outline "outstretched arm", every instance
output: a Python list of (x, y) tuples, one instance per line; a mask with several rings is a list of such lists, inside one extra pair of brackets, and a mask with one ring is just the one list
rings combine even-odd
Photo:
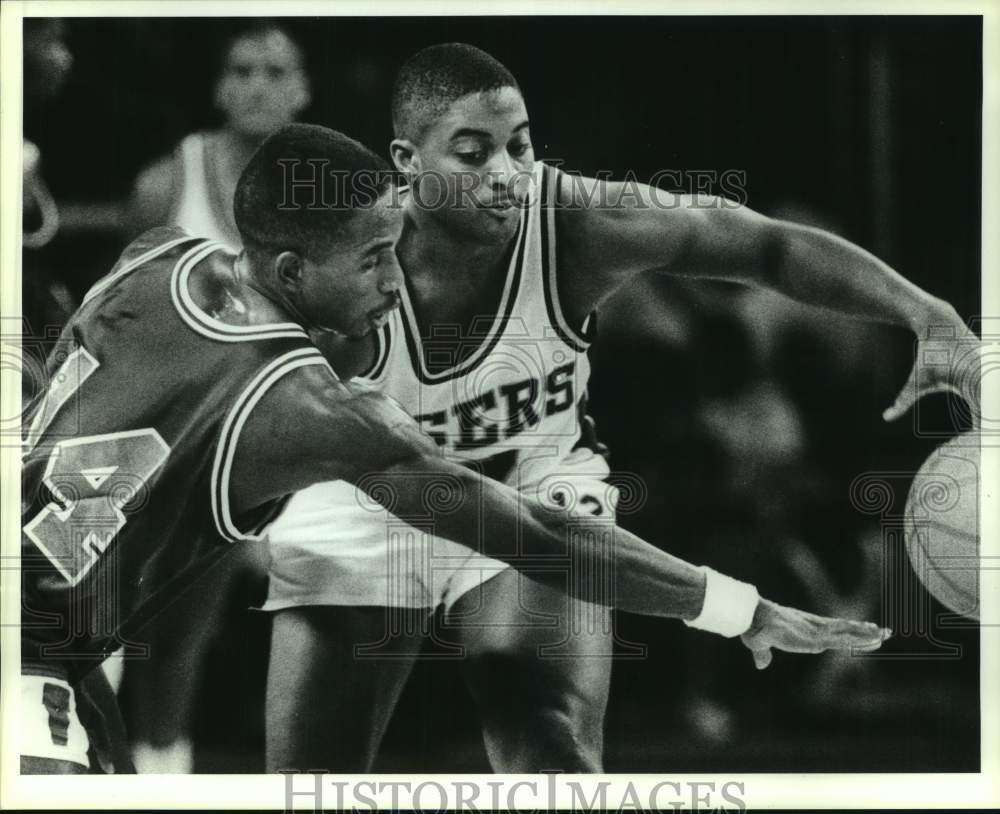
[[(409, 416), (391, 400), (372, 392), (352, 393), (344, 386), (331, 380), (324, 388), (278, 387), (264, 398), (244, 427), (229, 484), (235, 510), (251, 508), (265, 500), (323, 480), (348, 479), (401, 520), (433, 527), (434, 532), (552, 584), (583, 600), (642, 614), (680, 618), (702, 628), (732, 636), (747, 634), (743, 642), (755, 652), (759, 667), (771, 646), (798, 652), (879, 647), (886, 633), (873, 624), (816, 617), (759, 600), (753, 588), (673, 557), (622, 529), (616, 529), (614, 545), (587, 546), (572, 542), (564, 513), (552, 511), (505, 486), (445, 460)], [(301, 379), (320, 376), (322, 368), (303, 369)]]
[[(584, 314), (637, 274), (650, 268), (677, 275), (712, 278), (770, 287), (803, 303), (824, 307), (852, 316), (907, 327), (919, 338), (918, 363), (922, 362), (932, 341), (937, 349), (945, 339), (953, 357), (976, 352), (979, 343), (952, 306), (920, 289), (867, 251), (829, 232), (764, 216), (734, 202), (710, 196), (677, 195), (637, 184), (624, 185), (563, 176), (561, 185), (562, 205), (559, 222), (560, 269), (571, 268), (579, 297), (587, 299), (573, 310)], [(962, 358), (952, 358), (952, 364), (914, 370), (893, 406), (884, 413), (887, 421), (900, 417), (921, 395), (948, 389), (976, 402), (971, 380), (979, 376), (962, 376)]]

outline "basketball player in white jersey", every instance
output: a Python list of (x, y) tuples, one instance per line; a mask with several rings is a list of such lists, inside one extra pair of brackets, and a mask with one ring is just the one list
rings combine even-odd
[[(535, 161), (526, 106), (514, 77), (492, 57), (468, 45), (450, 44), (423, 49), (402, 68), (393, 93), (393, 161), (411, 184), (402, 194), (406, 222), (397, 250), (405, 279), (401, 308), (374, 340), (327, 348), (341, 376), (352, 370), (403, 405), (450, 457), (504, 480), (534, 498), (569, 507), (595, 545), (608, 545), (617, 496), (604, 461), (582, 445), (577, 410), (590, 373), (586, 353), (596, 308), (615, 290), (648, 269), (770, 286), (800, 300), (912, 328), (921, 337), (931, 325), (949, 324), (963, 337), (971, 336), (952, 307), (922, 292), (868, 253), (826, 232), (772, 220), (717, 198), (692, 199), (633, 184), (629, 196), (620, 184), (580, 178)], [(612, 638), (605, 613), (523, 578), (504, 564), (461, 550), (360, 506), (353, 489), (331, 482), (300, 492), (269, 530), (273, 566), (267, 609), (274, 612), (267, 715), (267, 769), (368, 771), (422, 641), (428, 615), (443, 604), (466, 680), (479, 708), (489, 762), (497, 772), (600, 771), (603, 721), (610, 679)], [(912, 377), (886, 418), (899, 417), (917, 397)], [(921, 380), (922, 392), (957, 388), (944, 374)]]
[(276, 21), (254, 19), (230, 31), (224, 42), (222, 69), (215, 85), (214, 102), (226, 120), (219, 130), (191, 133), (179, 143), (173, 154), (160, 159), (139, 173), (134, 189), (131, 209), (134, 219), (133, 228), (136, 234), (158, 225), (170, 224), (182, 227), (190, 234), (215, 240), (238, 249), (240, 244), (232, 212), (233, 195), (239, 176), (258, 146), (267, 136), (296, 119), (312, 100), (300, 47)]
[[(293, 121), (310, 102), (310, 91), (300, 48), (277, 21), (254, 19), (230, 29), (222, 45), (222, 69), (215, 85), (215, 104), (226, 120), (219, 130), (188, 134), (170, 156), (158, 160), (138, 175), (131, 208), (136, 235), (154, 226), (166, 224), (181, 226), (189, 234), (214, 240), (237, 252), (241, 247), (233, 213), (233, 196), (238, 178), (259, 145), (267, 136)], [(151, 658), (128, 663), (129, 681), (137, 698), (157, 697), (163, 700), (158, 707), (143, 704), (133, 723), (134, 759), (140, 773), (186, 773), (192, 770), (194, 757), (191, 730), (197, 688), (210, 645), (220, 630), (203, 625), (205, 607), (212, 606), (220, 619), (228, 592), (243, 588), (264, 577), (266, 557), (263, 546), (247, 546), (218, 567), (214, 579), (191, 589), (186, 598), (189, 614), (176, 613), (150, 630)]]

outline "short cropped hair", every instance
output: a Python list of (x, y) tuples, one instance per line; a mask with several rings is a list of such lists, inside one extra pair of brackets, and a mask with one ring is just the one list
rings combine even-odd
[(268, 137), (254, 154), (238, 181), (234, 197), (234, 219), (245, 247), (251, 251), (295, 251), (304, 256), (325, 253), (355, 210), (372, 207), (391, 187), (394, 177), (385, 161), (365, 146), (341, 133), (318, 125), (290, 124)]
[(520, 91), (519, 85), (509, 70), (491, 55), (471, 45), (460, 43), (445, 43), (424, 48), (409, 59), (399, 71), (392, 91), (392, 117), (395, 136), (419, 142), (428, 128), (458, 99), (471, 93), (487, 92), (509, 87)]

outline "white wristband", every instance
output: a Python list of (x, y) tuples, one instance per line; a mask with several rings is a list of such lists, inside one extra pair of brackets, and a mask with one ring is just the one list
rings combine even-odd
[(703, 565), (700, 569), (705, 574), (706, 580), (705, 594), (702, 610), (694, 620), (685, 620), (685, 625), (718, 634), (727, 637), (735, 637), (745, 632), (750, 628), (759, 600), (759, 595), (754, 585), (736, 580)]

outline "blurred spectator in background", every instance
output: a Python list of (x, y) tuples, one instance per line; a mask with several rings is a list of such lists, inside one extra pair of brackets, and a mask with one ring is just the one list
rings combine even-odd
[(180, 226), (191, 234), (216, 240), (238, 249), (239, 239), (232, 213), (233, 194), (240, 174), (259, 144), (274, 131), (296, 119), (311, 102), (309, 82), (304, 69), (302, 50), (277, 21), (253, 19), (232, 30), (221, 46), (222, 66), (215, 86), (214, 101), (225, 121), (219, 130), (191, 133), (180, 142), (172, 155), (160, 159), (139, 173), (130, 206), (132, 235), (166, 223)]
[[(220, 49), (222, 65), (214, 90), (214, 100), (225, 121), (218, 130), (188, 134), (171, 155), (160, 159), (139, 173), (131, 199), (130, 237), (158, 225), (174, 223), (193, 235), (217, 240), (237, 252), (241, 247), (231, 208), (237, 180), (255, 150), (268, 135), (294, 120), (310, 103), (310, 89), (301, 49), (284, 27), (275, 20), (251, 19), (228, 30)], [(239, 622), (223, 612), (227, 601), (239, 603), (244, 611), (266, 578), (266, 548), (262, 543), (237, 546), (215, 569), (214, 579), (199, 581), (178, 601), (179, 611), (156, 621), (145, 635), (151, 647), (149, 660), (131, 660), (127, 666), (129, 720), (135, 765), (140, 773), (190, 773), (194, 768), (194, 714), (211, 647), (224, 637), (243, 635), (232, 628)], [(205, 618), (230, 618), (230, 625), (204, 625)], [(240, 675), (231, 686), (243, 687)], [(244, 692), (232, 700), (243, 701)], [(236, 672), (241, 665), (228, 665)]]
[[(57, 334), (76, 305), (64, 282), (43, 263), (36, 252), (53, 239), (59, 227), (58, 209), (41, 173), (41, 153), (36, 145), (24, 138), (22, 157), (23, 176), (22, 199), (22, 240), (23, 254), (22, 307), (24, 337), (43, 338)], [(64, 25), (60, 19), (29, 18), (24, 20), (24, 94), (26, 106), (41, 106), (51, 102), (64, 84), (72, 65), (72, 56), (64, 40)], [(33, 344), (27, 341), (22, 369), (22, 395), (26, 402), (43, 389), (44, 353), (39, 360), (31, 356)]]

